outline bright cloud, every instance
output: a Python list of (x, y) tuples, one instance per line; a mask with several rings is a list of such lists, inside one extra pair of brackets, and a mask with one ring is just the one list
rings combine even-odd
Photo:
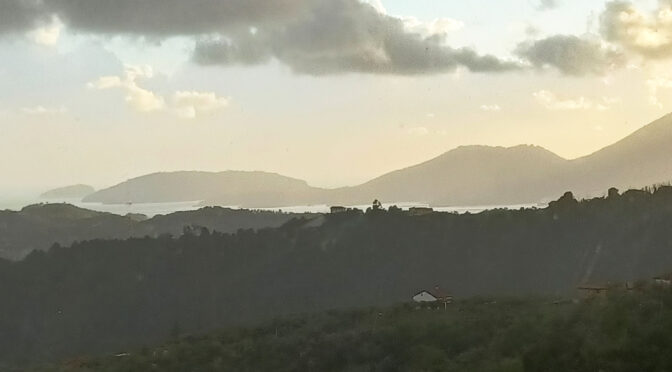
[(139, 80), (153, 78), (153, 69), (149, 66), (126, 66), (125, 71), (123, 76), (105, 76), (100, 78), (96, 81), (89, 83), (89, 87), (96, 89), (103, 90), (117, 88), (124, 90), (126, 94), (125, 99), (128, 104), (135, 110), (141, 112), (149, 112), (161, 110), (165, 107), (165, 100), (153, 92), (140, 87), (137, 82)]
[(496, 104), (491, 104), (493, 105), (481, 105), (480, 108), (483, 111), (492, 112), (501, 111), (501, 107), (500, 106)]
[(534, 98), (545, 107), (550, 110), (585, 110), (593, 108), (592, 102), (582, 96), (574, 99), (561, 99), (551, 92), (546, 90), (542, 90), (537, 92), (533, 93)]
[(173, 104), (178, 116), (188, 119), (193, 119), (200, 113), (205, 113), (210, 112), (224, 108), (229, 105), (229, 98), (218, 97), (215, 93), (211, 92), (179, 91), (173, 95)]
[(32, 31), (27, 34), (28, 38), (37, 44), (47, 46), (53, 46), (57, 44), (60, 38), (63, 27), (63, 23), (56, 17), (54, 17), (50, 24), (42, 26)]
[(583, 96), (572, 98), (559, 97), (554, 93), (547, 90), (541, 90), (532, 94), (533, 96), (536, 100), (536, 101), (549, 110), (587, 110), (594, 109), (600, 111), (608, 110), (611, 106), (620, 102), (620, 98), (616, 97), (602, 97), (600, 100), (596, 101), (591, 100)]
[(65, 114), (68, 112), (67, 108), (63, 106), (55, 107), (46, 107), (41, 105), (37, 105), (39, 106), (21, 108), (21, 113), (32, 116), (45, 115), (60, 115)]
[(428, 22), (424, 22), (415, 17), (403, 17), (402, 19), (405, 28), (407, 32), (421, 35), (424, 37), (428, 37), (436, 35), (445, 35), (459, 30), (464, 27), (464, 22), (450, 18), (438, 18)]
[(625, 1), (613, 1), (608, 4), (601, 18), (602, 33), (607, 40), (618, 44), (630, 50), (649, 58), (666, 58), (672, 56), (672, 4), (668, 1), (660, 1), (658, 9), (652, 13), (646, 13), (636, 8), (632, 3)]
[(129, 106), (139, 112), (154, 112), (163, 111), (172, 113), (183, 119), (195, 119), (199, 114), (215, 111), (227, 107), (230, 99), (217, 96), (214, 92), (178, 91), (173, 94), (172, 99), (169, 103), (164, 97), (138, 85), (138, 80), (151, 79), (154, 75), (152, 66), (126, 66), (124, 74), (120, 76), (105, 76), (87, 85), (92, 88), (101, 90), (117, 88), (124, 90), (126, 94), (125, 99)]

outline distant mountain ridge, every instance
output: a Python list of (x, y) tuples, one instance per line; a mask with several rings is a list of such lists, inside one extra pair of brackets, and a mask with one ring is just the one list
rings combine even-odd
[(47, 250), (55, 243), (66, 246), (78, 241), (97, 239), (124, 239), (132, 237), (156, 237), (166, 234), (180, 237), (185, 227), (196, 226), (227, 233), (235, 232), (240, 229), (254, 229), (278, 227), (294, 218), (307, 217), (313, 218), (320, 215), (242, 210), (236, 210), (218, 207), (204, 208), (195, 211), (177, 212), (166, 215), (159, 215), (148, 219), (142, 215), (130, 215), (122, 216), (114, 214), (89, 210), (66, 204), (38, 204), (25, 207), (20, 211), (0, 211), (0, 259), (20, 260), (34, 250)]
[(50, 190), (40, 195), (40, 199), (80, 199), (92, 194), (96, 191), (92, 186), (81, 184), (76, 185), (72, 185), (58, 188)]
[(358, 186), (329, 189), (314, 188), (304, 181), (272, 173), (230, 171), (217, 173), (197, 172), (158, 173), (133, 179), (88, 196), (85, 201), (104, 203), (202, 201), (207, 205), (216, 205), (250, 207), (281, 207), (314, 204), (333, 204), (354, 205), (368, 203), (375, 198), (387, 202), (416, 202), (439, 206), (496, 205), (547, 202), (568, 189), (583, 197), (602, 195), (609, 187), (634, 188), (672, 181), (672, 113), (642, 128), (620, 141), (582, 158), (567, 160), (539, 146), (522, 145), (511, 147), (468, 146), (458, 147), (424, 163), (388, 173)]

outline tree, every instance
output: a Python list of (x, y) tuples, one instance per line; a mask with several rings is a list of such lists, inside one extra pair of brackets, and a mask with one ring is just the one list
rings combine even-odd
[(373, 201), (373, 205), (372, 206), (373, 210), (382, 210), (383, 208), (382, 203), (377, 199)]

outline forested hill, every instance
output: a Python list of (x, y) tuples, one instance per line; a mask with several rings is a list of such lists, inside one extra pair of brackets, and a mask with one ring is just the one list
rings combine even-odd
[(24, 261), (0, 263), (0, 296), (4, 299), (0, 311), (0, 360), (33, 359), (47, 360), (86, 353), (114, 352), (164, 339), (176, 327), (190, 334), (228, 325), (251, 323), (287, 314), (312, 312), (325, 309), (389, 304), (408, 301), (416, 291), (438, 284), (459, 298), (476, 295), (543, 294), (555, 296), (573, 296), (577, 285), (646, 278), (672, 270), (672, 187), (663, 187), (654, 192), (630, 191), (620, 195), (612, 189), (609, 197), (577, 202), (569, 193), (543, 210), (492, 211), (474, 215), (439, 213), (416, 217), (397, 209), (329, 214), (322, 225), (306, 219), (295, 219), (277, 229), (243, 230), (231, 235), (199, 229), (175, 239), (170, 237), (86, 242), (29, 255)]
[(277, 227), (294, 218), (308, 216), (307, 214), (285, 213), (266, 211), (240, 210), (216, 207), (208, 207), (193, 211), (177, 212), (166, 215), (161, 215), (148, 219), (142, 215), (131, 215), (123, 216), (84, 209), (72, 205), (59, 203), (60, 204), (39, 204), (28, 206), (19, 211), (0, 211), (0, 258), (16, 260), (22, 259), (33, 250), (45, 250), (55, 243), (66, 246), (76, 241), (99, 239), (124, 239), (132, 237), (157, 237), (162, 234), (181, 235), (184, 227), (196, 225), (223, 232), (234, 232), (240, 229)]
[(181, 337), (177, 328), (168, 341), (158, 346), (130, 350), (112, 355), (71, 359), (61, 363), (30, 369), (30, 372), (99, 372), (144, 371), (178, 372), (263, 371), (285, 372), (302, 371), (369, 371), (512, 372), (535, 371), (558, 372), (595, 372), (672, 371), (672, 338), (668, 336), (672, 322), (672, 291), (669, 287), (640, 283), (632, 290), (614, 288), (604, 298), (590, 298), (583, 301), (557, 301), (553, 299), (533, 297), (511, 298), (476, 298), (457, 301), (444, 309), (404, 304), (391, 307), (336, 311), (272, 321), (255, 328), (231, 328), (203, 335)]

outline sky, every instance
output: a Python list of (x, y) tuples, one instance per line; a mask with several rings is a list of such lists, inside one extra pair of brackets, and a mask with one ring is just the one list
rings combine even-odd
[(183, 170), (263, 170), (303, 179), (315, 186), (332, 187), (359, 184), (384, 173), (428, 160), (461, 145), (513, 146), (520, 144), (536, 144), (569, 159), (585, 156), (622, 138), (672, 110), (672, 0), (472, 0), (468, 1), (428, 0), (168, 0), (3, 0), (0, 6), (0, 191), (6, 195), (39, 192), (54, 187), (83, 183), (100, 188), (151, 172)]

